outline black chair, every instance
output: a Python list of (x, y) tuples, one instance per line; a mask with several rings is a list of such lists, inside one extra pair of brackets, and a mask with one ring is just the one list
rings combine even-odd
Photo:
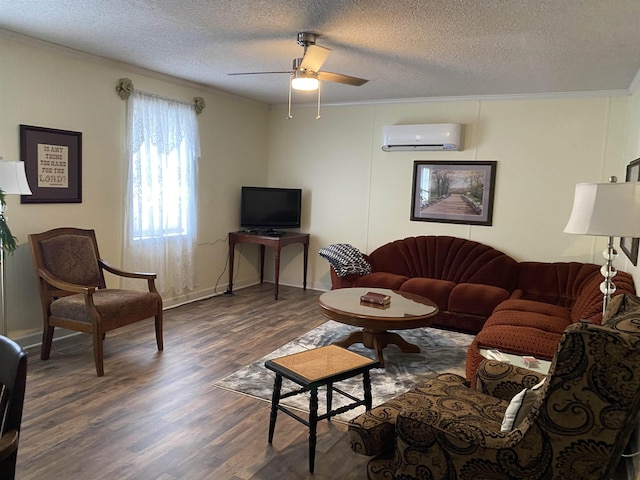
[(0, 385), (4, 385), (6, 397), (6, 408), (0, 409), (0, 424), (4, 415), (4, 424), (0, 426), (0, 479), (14, 479), (16, 466), (17, 454), (25, 393), (27, 366), (27, 355), (19, 345), (6, 337), (0, 336)]

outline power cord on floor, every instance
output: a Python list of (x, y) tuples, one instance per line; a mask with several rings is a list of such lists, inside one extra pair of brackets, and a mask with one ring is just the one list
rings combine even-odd
[[(221, 280), (223, 276), (227, 270), (229, 261), (229, 251), (227, 248), (227, 254), (225, 260), (223, 269), (217, 278), (214, 287), (214, 294), (211, 296), (222, 295), (227, 295), (231, 294), (228, 286), (226, 292), (218, 292), (218, 287)], [(242, 252), (242, 246), (240, 243), (239, 246), (238, 253), (241, 254), (237, 256), (237, 267), (234, 267), (235, 274), (233, 279), (235, 284), (235, 280), (237, 279), (240, 272), (240, 259)], [(222, 242), (228, 243), (228, 233), (225, 238), (217, 240), (213, 242), (209, 242), (199, 243), (198, 246), (207, 245), (214, 246), (219, 243)]]

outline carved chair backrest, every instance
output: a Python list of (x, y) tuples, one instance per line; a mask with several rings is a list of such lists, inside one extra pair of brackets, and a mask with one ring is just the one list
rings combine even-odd
[[(103, 273), (98, 262), (99, 254), (94, 230), (89, 230), (69, 228), (60, 228), (37, 234), (33, 234), (29, 236), (36, 269), (44, 268), (55, 277), (66, 282), (81, 285), (102, 288), (106, 287)], [(59, 294), (55, 288), (41, 281), (46, 291), (50, 294)]]

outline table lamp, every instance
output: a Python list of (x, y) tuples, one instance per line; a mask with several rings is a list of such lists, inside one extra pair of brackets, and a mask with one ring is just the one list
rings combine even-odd
[[(4, 161), (0, 156), (0, 189), (4, 195), (32, 195), (26, 177), (24, 162), (18, 161), (14, 162), (8, 161)], [(8, 336), (8, 327), (6, 309), (5, 278), (5, 251), (12, 252), (15, 248), (15, 244), (5, 245), (3, 242), (3, 236), (0, 236), (0, 289), (2, 313), (1, 335)], [(3, 197), (0, 203), (0, 227), (4, 229), (6, 234), (11, 237), (10, 231), (7, 225), (5, 215), (6, 205)]]
[(573, 207), (569, 220), (564, 230), (565, 233), (608, 237), (607, 247), (603, 252), (605, 263), (600, 270), (604, 278), (599, 288), (603, 294), (603, 316), (610, 299), (616, 288), (612, 280), (617, 273), (612, 263), (618, 254), (613, 245), (613, 237), (640, 237), (640, 183), (636, 182), (624, 183), (617, 183), (617, 177), (611, 177), (608, 183), (581, 183), (576, 185)]

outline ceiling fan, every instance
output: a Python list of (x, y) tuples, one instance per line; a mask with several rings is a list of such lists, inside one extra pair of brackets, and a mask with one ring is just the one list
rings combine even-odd
[(256, 72), (232, 73), (227, 75), (250, 75), (273, 74), (282, 74), (287, 73), (290, 75), (289, 92), (289, 111), (288, 118), (292, 118), (291, 113), (291, 89), (309, 91), (318, 90), (318, 113), (316, 118), (320, 118), (320, 82), (325, 81), (356, 86), (360, 86), (368, 82), (368, 80), (342, 74), (323, 71), (320, 70), (329, 55), (330, 50), (326, 48), (316, 45), (317, 34), (306, 32), (299, 32), (297, 35), (297, 43), (304, 48), (303, 57), (294, 59), (292, 69), (288, 71)]

